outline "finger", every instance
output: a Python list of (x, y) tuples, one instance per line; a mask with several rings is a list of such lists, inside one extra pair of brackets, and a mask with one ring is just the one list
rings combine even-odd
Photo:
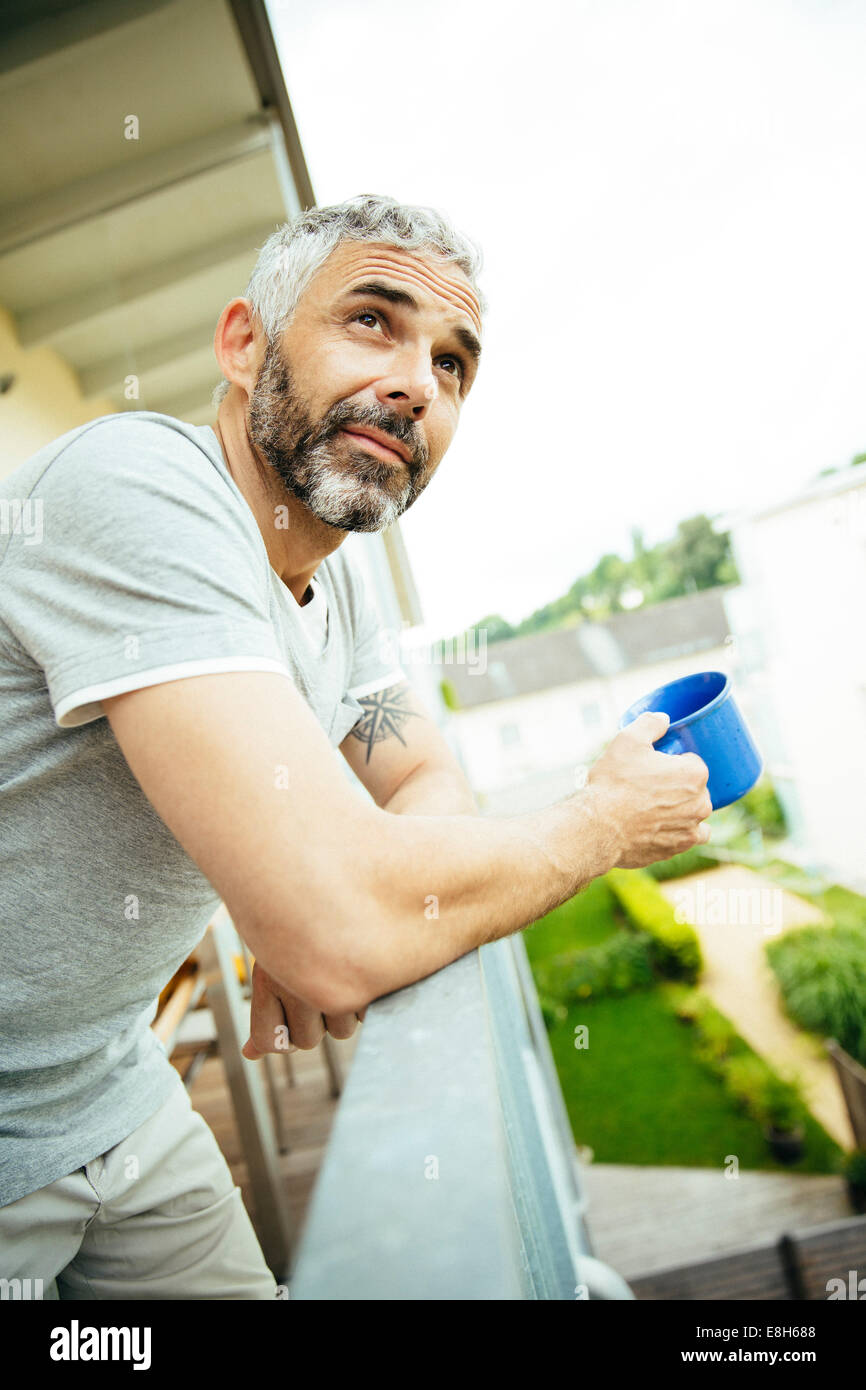
[(292, 1043), (301, 1050), (309, 1050), (317, 1046), (325, 1033), (325, 1022), (322, 1014), (311, 1006), (292, 996), (284, 996), (283, 1005)]
[(677, 756), (679, 768), (691, 768), (694, 772), (698, 785), (704, 786), (708, 783), (709, 769), (707, 763), (699, 755), (692, 752), (687, 752)]
[(251, 1009), (250, 1036), (251, 1051), (246, 1043), (241, 1052), (252, 1061), (268, 1053), (287, 1050), (286, 1042), (293, 1043), (295, 1038), (286, 1038), (286, 1019), (281, 1001), (265, 983), (263, 979), (254, 977)]
[(651, 744), (659, 740), (666, 733), (671, 719), (666, 713), (659, 711), (645, 711), (625, 727), (621, 732), (629, 735), (640, 743)]
[(331, 1015), (324, 1016), (328, 1033), (336, 1039), (346, 1039), (353, 1035), (359, 1021), (356, 1012), (351, 1014)]

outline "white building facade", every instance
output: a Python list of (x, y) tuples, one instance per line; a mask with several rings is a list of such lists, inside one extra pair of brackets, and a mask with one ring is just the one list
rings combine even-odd
[(767, 767), (784, 806), (795, 843), (804, 862), (858, 891), (866, 891), (866, 814), (863, 797), (866, 780), (866, 651), (863, 610), (866, 593), (866, 464), (825, 477), (792, 498), (751, 514), (719, 520), (718, 528), (731, 530), (732, 549), (744, 584), (724, 596), (733, 635), (732, 667)]

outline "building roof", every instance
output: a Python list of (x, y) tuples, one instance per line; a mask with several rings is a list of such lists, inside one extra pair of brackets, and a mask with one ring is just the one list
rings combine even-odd
[(484, 645), (480, 631), (476, 631), (474, 644), (467, 642), (465, 659), (444, 644), (442, 661), (436, 663), (437, 678), (451, 682), (459, 706), (465, 709), (561, 686), (598, 678), (720, 646), (730, 631), (722, 596), (735, 585), (725, 585), (613, 616), (605, 622), (587, 620), (575, 626), (536, 633)]
[(815, 502), (822, 502), (825, 498), (866, 486), (866, 464), (843, 468), (832, 473), (813, 479), (793, 493), (782, 497), (772, 502), (763, 503), (753, 508), (744, 508), (725, 513), (715, 518), (713, 528), (718, 534), (734, 530), (748, 523), (759, 521), (789, 509)]

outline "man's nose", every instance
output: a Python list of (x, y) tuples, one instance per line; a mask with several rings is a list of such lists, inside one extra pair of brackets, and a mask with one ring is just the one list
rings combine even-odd
[(413, 356), (407, 356), (393, 364), (392, 370), (380, 379), (376, 387), (377, 395), (381, 403), (387, 403), (393, 409), (396, 404), (402, 413), (417, 419), (421, 419), (437, 397), (438, 386), (429, 357), (425, 359)]

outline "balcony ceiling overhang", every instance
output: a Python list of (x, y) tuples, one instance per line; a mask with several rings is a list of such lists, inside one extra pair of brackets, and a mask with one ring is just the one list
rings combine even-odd
[[(137, 0), (68, 4), (32, 2), (4, 5), (0, 113), (5, 138), (0, 153), (0, 179), (5, 194), (0, 215), (0, 303), (13, 317), (23, 348), (53, 347), (77, 374), (84, 398), (110, 399), (117, 410), (144, 409), (180, 414), (197, 424), (212, 419), (211, 393), (220, 376), (212, 348), (213, 331), (224, 304), (243, 291), (262, 242), (287, 218), (314, 201), (263, 3), (247, 0)], [(139, 398), (127, 399), (124, 386), (131, 374), (138, 378)]]

